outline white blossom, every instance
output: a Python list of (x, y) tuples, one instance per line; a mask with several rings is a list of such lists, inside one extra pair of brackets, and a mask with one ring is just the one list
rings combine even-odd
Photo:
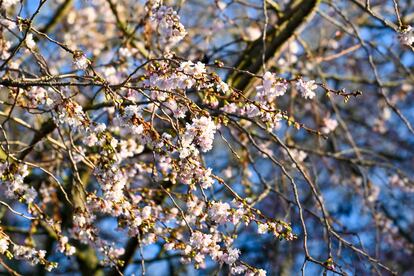
[(268, 102), (272, 102), (278, 97), (282, 96), (286, 93), (288, 86), (286, 82), (278, 81), (276, 79), (275, 75), (268, 71), (263, 75), (263, 78), (262, 85), (257, 86), (256, 89), (257, 93), (256, 96), (257, 101), (264, 103)]
[(223, 254), (220, 259), (227, 264), (231, 265), (231, 264), (235, 263), (238, 259), (240, 254), (240, 250), (236, 248), (228, 248), (228, 252)]
[(3, 8), (6, 9), (7, 9), (19, 3), (21, 1), (19, 0), (2, 0), (1, 3)]
[(332, 118), (324, 118), (323, 121), (324, 126), (322, 127), (321, 132), (325, 134), (329, 134), (329, 133), (334, 131), (337, 128), (338, 124), (337, 120), (336, 120)]
[(25, 41), (27, 46), (29, 49), (34, 50), (36, 46), (36, 44), (33, 38), (33, 34), (29, 33), (29, 35), (28, 33), (26, 37), (26, 41)]
[(244, 29), (244, 36), (243, 36), (245, 40), (250, 41), (254, 41), (258, 39), (262, 36), (262, 32), (259, 27), (254, 26), (250, 26)]
[(59, 252), (63, 253), (68, 256), (70, 256), (76, 253), (76, 248), (68, 243), (69, 242), (69, 238), (65, 236), (62, 236), (58, 241), (58, 243), (57, 248)]
[(218, 202), (213, 201), (210, 208), (209, 209), (209, 213), (213, 221), (220, 224), (226, 223), (228, 220), (230, 206), (228, 203)]
[(237, 113), (238, 109), (239, 109), (237, 105), (234, 103), (230, 103), (226, 105), (221, 108), (221, 110), (227, 113), (233, 114)]
[(185, 37), (187, 33), (184, 27), (180, 21), (180, 18), (176, 12), (171, 7), (163, 6), (159, 6), (155, 5), (154, 10), (153, 8), (151, 19), (155, 25), (155, 29), (158, 33), (160, 37), (160, 42), (165, 45), (168, 49), (176, 44), (180, 41)]
[(185, 61), (180, 64), (179, 70), (185, 73), (186, 74), (191, 75), (198, 78), (202, 77), (202, 75), (206, 73), (206, 69), (204, 64), (201, 62), (194, 63), (191, 61)]
[(301, 94), (302, 97), (306, 99), (313, 99), (316, 95), (315, 91), (314, 91), (317, 87), (314, 80), (308, 81), (302, 80), (304, 79), (298, 79), (296, 83), (296, 87)]
[(259, 223), (258, 226), (258, 233), (261, 234), (266, 234), (268, 232), (269, 228), (269, 226), (265, 223)]
[[(37, 195), (37, 191), (32, 187), (24, 183), (24, 178), (30, 173), (26, 165), (19, 166), (17, 169), (11, 167), (16, 165), (11, 165), (8, 167), (4, 164), (0, 166), (0, 172), (2, 171), (6, 176), (3, 180), (0, 177), (0, 184), (4, 184), (7, 189), (5, 193), (7, 197), (12, 198), (23, 199), (28, 204), (32, 203), (36, 199)], [(13, 172), (12, 176), (10, 174)]]
[(245, 105), (245, 111), (244, 111), (247, 117), (252, 118), (256, 117), (260, 115), (260, 111), (258, 107), (256, 105), (249, 103)]
[[(304, 161), (307, 157), (307, 153), (301, 150), (295, 149), (291, 149), (289, 150), (294, 160), (295, 160), (300, 163)], [(296, 164), (293, 164), (294, 167), (296, 167)]]
[(217, 89), (223, 93), (224, 94), (225, 94), (230, 91), (230, 89), (227, 83), (226, 83), (222, 81), (220, 81), (217, 85)]
[(414, 42), (414, 30), (411, 26), (407, 26), (405, 29), (400, 32), (398, 37), (401, 44), (408, 46), (411, 46)]
[(141, 108), (139, 106), (135, 105), (130, 105), (126, 107), (124, 111), (125, 112), (124, 116), (126, 119), (130, 119), (135, 116), (139, 116), (140, 114)]
[(242, 265), (238, 265), (240, 266), (233, 266), (231, 269), (231, 274), (236, 275), (244, 273), (247, 269), (246, 266)]
[(76, 68), (80, 70), (85, 70), (89, 66), (90, 62), (88, 58), (82, 53), (78, 53), (80, 54), (75, 54), (73, 58), (73, 62)]
[(0, 237), (0, 254), (4, 254), (6, 251), (7, 249), (8, 251), (9, 244), (8, 240), (6, 238), (2, 237)]
[(199, 118), (194, 118), (192, 124), (187, 124), (186, 128), (186, 132), (184, 134), (181, 139), (183, 147), (182, 151), (179, 158), (184, 158), (188, 156), (189, 153), (195, 151), (193, 143), (199, 146), (204, 153), (212, 149), (213, 145), (214, 135), (216, 131), (217, 127), (211, 119), (212, 118), (203, 116)]

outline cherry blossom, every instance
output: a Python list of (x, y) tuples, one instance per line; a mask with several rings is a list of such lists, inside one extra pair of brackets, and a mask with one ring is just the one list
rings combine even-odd
[(316, 93), (314, 91), (317, 87), (314, 80), (308, 81), (302, 80), (304, 79), (299, 79), (296, 83), (296, 87), (301, 94), (302, 97), (306, 99), (313, 99), (316, 95)]

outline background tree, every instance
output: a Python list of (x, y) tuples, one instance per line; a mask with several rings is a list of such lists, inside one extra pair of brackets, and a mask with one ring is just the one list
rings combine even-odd
[(414, 4), (409, 0), (283, 0), (189, 0), (185, 1), (71, 0), (50, 1), (0, 0), (0, 262), (3, 273), (17, 275), (72, 274), (93, 275), (176, 275), (180, 274), (307, 275), (366, 275), (413, 274), (413, 204), (414, 120), (413, 101), (414, 31), (410, 25), (414, 14)]

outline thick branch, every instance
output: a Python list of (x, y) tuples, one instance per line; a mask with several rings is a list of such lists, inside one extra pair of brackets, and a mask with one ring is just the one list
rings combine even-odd
[[(264, 57), (265, 62), (268, 62), (272, 57), (276, 56), (281, 48), (313, 12), (320, 2), (320, 0), (301, 0), (303, 1), (293, 3), (291, 10), (273, 26), (267, 31), (266, 36), (268, 38), (266, 42), (266, 51)], [(250, 44), (244, 52), (240, 60), (235, 64), (235, 69), (248, 71), (255, 74), (259, 72), (263, 61), (261, 53), (263, 49), (263, 43), (262, 38), (260, 38)], [(235, 88), (243, 91), (247, 86), (250, 80), (251, 79), (244, 74), (236, 71), (228, 78), (229, 83)]]

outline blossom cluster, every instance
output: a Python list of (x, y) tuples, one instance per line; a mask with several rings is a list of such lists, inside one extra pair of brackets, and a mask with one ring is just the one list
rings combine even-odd
[(21, 166), (15, 163), (10, 164), (4, 163), (0, 163), (0, 185), (7, 187), (6, 194), (9, 198), (15, 198), (23, 200), (28, 204), (32, 203), (37, 197), (37, 192), (34, 187), (29, 186), (28, 184), (24, 183), (24, 178), (30, 173), (26, 164)]
[(52, 269), (57, 267), (58, 264), (55, 262), (50, 262), (46, 260), (46, 250), (37, 250), (32, 247), (24, 245), (20, 245), (12, 241), (8, 235), (2, 231), (0, 227), (0, 254), (6, 255), (9, 259), (14, 258), (18, 260), (24, 260), (28, 262), (34, 266), (40, 264), (44, 266), (47, 271), (51, 271)]
[(180, 21), (180, 18), (175, 10), (171, 7), (160, 5), (159, 3), (155, 3), (152, 7), (151, 14), (151, 19), (153, 24), (154, 24), (153, 28), (158, 32), (159, 36), (159, 42), (165, 47), (169, 48), (175, 45), (183, 39), (187, 33), (184, 27)]
[[(277, 79), (274, 73), (267, 71), (262, 78), (262, 84), (256, 86), (256, 94), (253, 100), (247, 101), (247, 103), (239, 104), (236, 102), (229, 102), (220, 109), (223, 111), (230, 114), (236, 114), (240, 116), (245, 116), (252, 119), (254, 118), (258, 118), (266, 125), (269, 130), (276, 130), (280, 128), (280, 121), (285, 120), (289, 120), (287, 116), (277, 108), (277, 98), (281, 97), (286, 94), (289, 87), (288, 81), (283, 79)], [(306, 99), (313, 99), (316, 95), (315, 90), (318, 86), (316, 85), (314, 80), (307, 81), (300, 78), (295, 81), (296, 85), (296, 89), (300, 92), (302, 97)]]

